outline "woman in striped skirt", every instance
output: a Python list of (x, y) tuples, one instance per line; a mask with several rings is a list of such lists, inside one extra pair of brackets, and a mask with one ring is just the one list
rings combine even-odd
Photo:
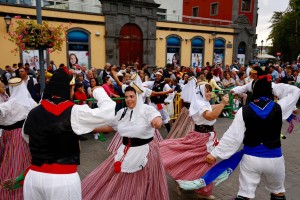
[[(183, 101), (183, 108), (182, 108), (178, 117), (175, 122), (172, 126), (170, 131), (166, 137), (166, 139), (173, 139), (185, 137), (188, 133), (194, 129), (195, 124), (191, 116), (189, 116), (189, 111), (190, 103), (192, 100), (193, 95), (196, 85), (197, 81), (195, 77), (191, 77), (188, 79), (188, 83), (183, 86), (181, 94), (181, 98)], [(185, 125), (183, 127), (182, 123), (183, 124)]]
[[(27, 115), (32, 108), (36, 106), (35, 101), (31, 97), (23, 81), (19, 78), (9, 79), (9, 87), (11, 96), (8, 101), (0, 104), (0, 128), (4, 130), (0, 139), (0, 183), (8, 179), (12, 179), (18, 176), (30, 165), (31, 157), (30, 151), (28, 145), (22, 137), (21, 131), (25, 119)], [(0, 185), (0, 199), (11, 200), (19, 199), (18, 200), (23, 199), (23, 189), (21, 188), (14, 190), (4, 190)]]
[(164, 169), (161, 160), (159, 152), (159, 145), (154, 138), (154, 130), (162, 126), (162, 120), (159, 112), (149, 105), (143, 104), (141, 96), (137, 94), (136, 90), (132, 87), (128, 86), (125, 90), (125, 102), (127, 107), (118, 111), (114, 121), (110, 126), (105, 126), (95, 129), (95, 131), (104, 132), (118, 131), (122, 139), (122, 145), (98, 167), (85, 178), (82, 182), (82, 194), (84, 200), (101, 199), (109, 199), (116, 200), (120, 199), (129, 200), (169, 200), (168, 188)]
[[(198, 86), (197, 86), (191, 105), (189, 109), (189, 113), (192, 117), (195, 123), (195, 129), (189, 133), (186, 137), (178, 139), (168, 139), (160, 143), (160, 150), (165, 170), (176, 180), (193, 180), (202, 176), (206, 172), (213, 166), (205, 162), (206, 157), (218, 143), (217, 137), (214, 131), (213, 126), (216, 121), (216, 119), (222, 111), (225, 105), (228, 103), (229, 99), (228, 95), (224, 95), (221, 104), (211, 106), (209, 103), (211, 96), (212, 87), (208, 84), (203, 84)], [(197, 191), (199, 198), (210, 199), (215, 199), (212, 193), (212, 185), (209, 185)]]
[[(150, 89), (143, 87), (141, 78), (140, 78), (138, 74), (133, 74), (131, 77), (131, 83), (129, 84), (135, 84), (141, 88), (142, 88), (142, 95), (141, 93), (143, 103), (145, 102), (147, 97), (158, 95), (163, 95), (174, 92), (172, 90), (165, 92), (157, 92), (153, 91)], [(111, 142), (107, 148), (107, 152), (108, 151), (112, 153), (116, 151), (119, 148), (122, 143), (122, 138), (119, 133), (116, 133)], [(111, 71), (111, 74), (117, 83), (122, 89), (124, 91), (129, 85), (124, 84), (118, 79), (116, 71), (114, 66)], [(154, 138), (159, 142), (163, 141), (163, 139), (158, 129), (155, 129), (155, 131)]]

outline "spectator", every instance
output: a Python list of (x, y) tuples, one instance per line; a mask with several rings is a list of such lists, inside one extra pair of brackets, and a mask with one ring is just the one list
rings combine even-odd
[(274, 66), (272, 64), (269, 68), (269, 72), (272, 76), (272, 80), (274, 83), (278, 83), (279, 81), (279, 73), (276, 71)]
[(235, 80), (232, 78), (231, 77), (229, 72), (227, 72), (226, 71), (225, 76), (223, 80), (223, 85), (225, 89), (231, 88), (235, 86)]
[(143, 70), (145, 75), (146, 76), (150, 77), (150, 73), (147, 68), (148, 68), (147, 64), (145, 63), (144, 62), (141, 66), (141, 70)]
[(103, 84), (107, 83), (106, 82), (106, 76), (110, 74), (110, 70), (111, 64), (110, 63), (106, 63), (104, 67), (104, 70), (101, 71), (99, 75), (101, 79)]
[(75, 86), (74, 100), (79, 100), (79, 105), (82, 105), (86, 103), (87, 97), (86, 93), (85, 93), (83, 84), (81, 83), (76, 83)]
[(19, 73), (20, 77), (23, 81), (29, 92), (32, 98), (37, 102), (39, 102), (40, 98), (36, 95), (35, 86), (38, 82), (37, 82), (36, 78), (35, 78), (28, 76), (27, 71), (24, 67), (20, 67), (22, 68), (19, 68)]
[(291, 68), (287, 68), (286, 71), (286, 76), (281, 79), (281, 82), (287, 84), (294, 84), (295, 80), (294, 76), (292, 74), (292, 70)]
[(28, 75), (31, 77), (36, 78), (36, 74), (34, 70), (30, 69), (30, 67), (29, 63), (25, 63), (25, 70), (26, 70)]
[(114, 91), (112, 82), (109, 76), (108, 75), (105, 79), (105, 81), (106, 83), (102, 85), (103, 89), (105, 90), (109, 97), (110, 96), (112, 98), (119, 98), (120, 96)]

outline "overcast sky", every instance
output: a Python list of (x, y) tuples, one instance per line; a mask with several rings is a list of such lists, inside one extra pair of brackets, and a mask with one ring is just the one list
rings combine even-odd
[[(257, 34), (257, 40), (256, 42), (259, 47), (261, 44), (261, 40), (264, 40), (264, 47), (266, 44), (266, 40), (271, 30), (269, 28), (271, 24), (269, 22), (272, 16), (274, 11), (285, 11), (288, 6), (289, 0), (258, 0), (258, 8), (259, 6), (258, 15), (258, 23), (256, 32)], [(268, 45), (270, 42), (271, 41), (268, 41)]]

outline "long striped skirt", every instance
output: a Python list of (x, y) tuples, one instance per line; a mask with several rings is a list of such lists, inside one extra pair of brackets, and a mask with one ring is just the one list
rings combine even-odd
[[(116, 132), (115, 135), (107, 148), (107, 151), (111, 153), (112, 153), (116, 152), (121, 145), (122, 143), (122, 138), (118, 132)], [(157, 142), (159, 142), (163, 141), (163, 139), (158, 129), (155, 129), (154, 138)]]
[(192, 117), (189, 116), (189, 110), (185, 107), (183, 107), (179, 115), (174, 124), (173, 124), (169, 133), (166, 137), (166, 139), (171, 139), (182, 138), (184, 137), (190, 132), (195, 129), (194, 128), (195, 124), (192, 118)]
[(162, 164), (161, 159), (159, 152), (159, 147), (157, 142), (153, 141), (149, 144), (150, 150), (148, 156), (148, 162), (143, 170), (133, 173), (114, 173), (114, 159), (116, 152), (115, 152), (110, 156), (100, 165), (85, 178), (82, 182), (82, 190), (83, 200), (95, 200), (95, 199), (112, 200), (169, 200), (168, 188), (166, 178), (165, 171)]
[[(31, 156), (29, 146), (22, 137), (21, 132), (21, 128), (8, 131), (4, 130), (1, 138), (0, 139), (0, 183), (8, 179), (15, 178), (19, 176), (30, 164), (31, 160)], [(19, 200), (23, 199), (23, 188), (20, 188), (13, 191), (7, 191), (0, 187), (0, 199), (7, 200)]]
[[(178, 139), (171, 139), (165, 140), (159, 144), (160, 146), (160, 151), (163, 162), (164, 167), (167, 172), (176, 180), (192, 180), (200, 178), (203, 175), (213, 166), (205, 162), (205, 157), (209, 154), (207, 150), (207, 143), (213, 143), (212, 138), (210, 133), (202, 133), (191, 131), (186, 137)], [(211, 184), (201, 189), (196, 191), (198, 194), (208, 196), (212, 194), (213, 185)]]

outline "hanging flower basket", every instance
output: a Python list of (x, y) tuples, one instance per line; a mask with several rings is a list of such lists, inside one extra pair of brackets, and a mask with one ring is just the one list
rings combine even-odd
[(19, 16), (15, 17), (17, 26), (14, 31), (8, 32), (9, 36), (8, 40), (14, 42), (18, 47), (11, 51), (16, 53), (20, 50), (25, 51), (41, 48), (45, 49), (50, 47), (52, 52), (57, 51), (61, 51), (64, 40), (65, 42), (66, 31), (68, 30), (69, 26), (62, 24), (56, 27), (48, 24), (48, 22), (43, 22), (42, 24), (38, 24), (32, 20), (24, 21), (26, 20), (21, 20)]

